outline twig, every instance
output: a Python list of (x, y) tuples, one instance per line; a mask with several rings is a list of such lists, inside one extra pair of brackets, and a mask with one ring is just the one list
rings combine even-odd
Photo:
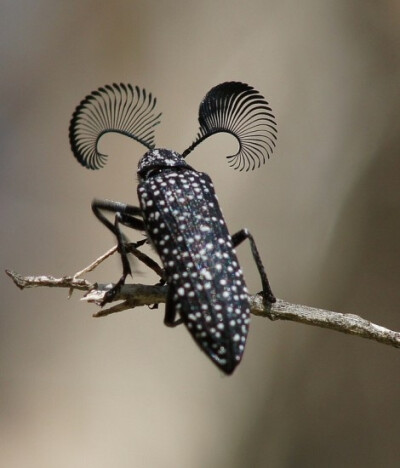
[(95, 285), (84, 279), (71, 276), (65, 276), (60, 278), (56, 278), (52, 276), (43, 275), (35, 276), (23, 276), (13, 271), (5, 270), (6, 274), (12, 279), (17, 287), (22, 290), (26, 288), (45, 287), (50, 287), (69, 288), (87, 291), (94, 288)]
[(334, 330), (372, 340), (398, 348), (400, 347), (400, 333), (373, 323), (357, 315), (340, 313), (312, 307), (290, 303), (279, 299), (268, 311), (264, 305), (261, 296), (255, 295), (250, 298), (251, 308), (251, 312), (255, 315), (267, 317), (273, 320), (287, 320)]
[[(265, 304), (261, 295), (250, 296), (251, 311), (254, 315), (266, 317), (272, 320), (288, 320), (338, 331), (343, 333), (355, 335), (395, 347), (400, 347), (400, 332), (396, 332), (371, 322), (356, 315), (346, 314), (290, 303), (279, 299), (273, 304)], [(54, 287), (83, 290), (87, 292), (81, 300), (99, 305), (104, 296), (105, 292), (111, 288), (113, 284), (94, 284), (84, 279), (78, 278), (77, 274), (60, 278), (55, 278), (51, 276), (22, 276), (18, 273), (6, 270), (6, 273), (20, 289), (39, 287)], [(150, 306), (166, 302), (167, 287), (159, 285), (125, 284), (112, 301), (122, 301), (108, 308), (101, 310), (92, 315), (96, 317), (102, 317), (136, 307), (146, 305)], [(103, 260), (112, 253), (113, 248), (89, 266), (93, 269)]]
[(118, 249), (118, 245), (115, 245), (104, 254), (94, 261), (89, 265), (78, 272), (74, 274), (73, 278), (76, 279), (80, 277), (85, 273), (87, 273), (93, 271), (96, 267), (110, 256), (114, 254)]

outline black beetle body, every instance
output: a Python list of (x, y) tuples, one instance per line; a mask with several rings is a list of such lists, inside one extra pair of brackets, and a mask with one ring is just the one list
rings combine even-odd
[[(140, 183), (138, 187), (138, 196), (148, 234), (163, 263), (169, 289), (166, 310), (166, 323), (173, 324), (177, 312), (199, 346), (224, 372), (230, 374), (241, 359), (247, 335), (250, 311), (247, 291), (231, 239), (217, 200), (211, 180), (208, 175), (195, 171), (183, 161), (180, 155), (171, 151), (155, 149), (146, 154), (139, 164)], [(165, 164), (165, 160), (169, 162), (169, 166), (160, 168), (156, 163)], [(154, 160), (147, 167), (146, 163), (148, 158)]]
[[(232, 82), (219, 85), (210, 91), (201, 104), (199, 113), (200, 131), (196, 141), (181, 155), (173, 151), (153, 148), (153, 129), (160, 117), (153, 114), (155, 98), (129, 85), (114, 85), (101, 88), (85, 98), (74, 112), (70, 128), (70, 139), (73, 152), (78, 161), (86, 167), (96, 169), (105, 164), (106, 156), (97, 152), (97, 141), (106, 131), (115, 131), (132, 137), (150, 149), (138, 163), (139, 186), (137, 190), (140, 208), (115, 202), (94, 200), (92, 207), (96, 215), (117, 237), (123, 264), (123, 275), (114, 288), (107, 294), (104, 302), (109, 302), (131, 272), (126, 254), (125, 241), (119, 229), (119, 223), (145, 232), (159, 255), (164, 267), (163, 278), (169, 287), (165, 315), (165, 325), (173, 326), (183, 322), (199, 346), (221, 370), (230, 375), (241, 360), (244, 351), (250, 318), (248, 293), (234, 248), (246, 238), (250, 240), (252, 250), (261, 278), (264, 298), (271, 302), (275, 301), (253, 238), (247, 230), (240, 231), (231, 237), (220, 209), (211, 179), (207, 174), (198, 172), (183, 160), (202, 140), (219, 131), (229, 132), (238, 138), (240, 146), (238, 154), (228, 157), (234, 167), (249, 170), (264, 162), (275, 143), (276, 123), (265, 100), (252, 88), (241, 83)], [(103, 210), (115, 213), (115, 224), (111, 223), (103, 214)], [(144, 261), (152, 267), (152, 259)]]

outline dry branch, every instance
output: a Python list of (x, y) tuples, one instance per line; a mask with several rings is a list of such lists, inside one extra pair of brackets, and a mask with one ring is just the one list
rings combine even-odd
[[(344, 333), (355, 335), (395, 347), (400, 347), (400, 332), (396, 332), (371, 322), (356, 315), (340, 313), (301, 305), (293, 304), (279, 299), (273, 304), (265, 304), (261, 295), (250, 296), (251, 311), (254, 315), (266, 317), (272, 320), (287, 320), (334, 330)], [(6, 269), (6, 273), (20, 289), (39, 287), (49, 287), (68, 288), (70, 293), (75, 289), (87, 292), (81, 300), (100, 305), (105, 293), (114, 285), (93, 283), (78, 277), (82, 274), (92, 270), (117, 250), (115, 246), (90, 265), (74, 275), (57, 278), (43, 275), (37, 276), (22, 276), (15, 272)], [(166, 303), (167, 287), (159, 285), (125, 284), (113, 300), (117, 304), (101, 309), (92, 316), (96, 317), (102, 317), (139, 306)]]

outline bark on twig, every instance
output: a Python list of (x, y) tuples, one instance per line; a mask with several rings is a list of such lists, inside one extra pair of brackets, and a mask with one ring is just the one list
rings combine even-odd
[[(266, 317), (272, 320), (287, 320), (334, 330), (348, 334), (355, 335), (395, 347), (400, 347), (400, 333), (373, 323), (356, 315), (340, 313), (301, 305), (293, 304), (279, 299), (273, 304), (265, 304), (261, 295), (250, 296), (251, 311), (254, 315)], [(87, 292), (82, 300), (100, 305), (105, 293), (114, 285), (92, 283), (75, 275), (58, 278), (43, 275), (37, 276), (24, 276), (6, 269), (6, 273), (20, 289), (39, 287), (56, 287), (69, 289), (70, 293), (75, 289)], [(166, 302), (167, 287), (158, 285), (126, 284), (116, 296), (113, 301), (118, 303), (107, 308), (102, 308), (92, 316), (96, 317), (102, 317), (139, 306), (146, 305), (152, 305)], [(90, 265), (94, 268), (116, 250), (112, 249)], [(88, 268), (81, 271), (88, 271)]]

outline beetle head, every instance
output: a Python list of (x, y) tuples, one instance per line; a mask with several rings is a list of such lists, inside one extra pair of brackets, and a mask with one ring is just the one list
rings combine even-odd
[(174, 151), (169, 150), (165, 149), (151, 149), (141, 158), (138, 164), (138, 174), (140, 179), (144, 179), (148, 177), (156, 172), (170, 168), (191, 168), (184, 160), (180, 154)]

